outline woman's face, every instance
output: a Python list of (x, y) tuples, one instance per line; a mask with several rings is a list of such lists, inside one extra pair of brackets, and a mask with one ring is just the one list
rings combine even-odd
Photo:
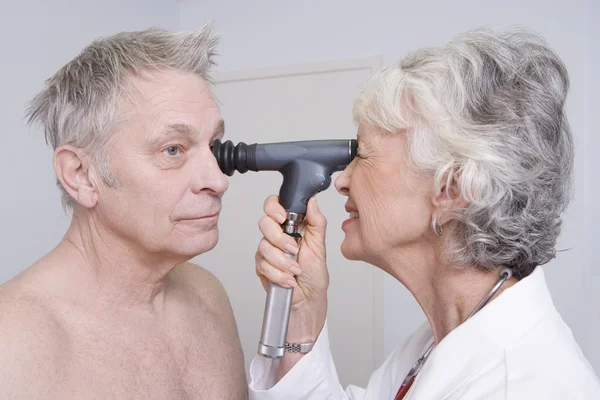
[(409, 167), (405, 131), (394, 134), (385, 133), (377, 129), (360, 126), (358, 132), (358, 155), (337, 179), (335, 184), (338, 191), (347, 198), (346, 209), (350, 214), (350, 218), (343, 223), (342, 228), (346, 234), (345, 239), (342, 244), (342, 253), (347, 259), (360, 260), (375, 264), (392, 251), (400, 248), (407, 249), (413, 246), (419, 247), (432, 238), (431, 223), (434, 196), (433, 178), (424, 174), (419, 174)]

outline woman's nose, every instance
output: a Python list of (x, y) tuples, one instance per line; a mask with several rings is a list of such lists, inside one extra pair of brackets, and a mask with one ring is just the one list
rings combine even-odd
[(344, 171), (342, 171), (335, 181), (335, 186), (337, 191), (344, 196), (348, 196), (349, 192), (349, 184), (354, 163), (354, 161), (348, 165)]

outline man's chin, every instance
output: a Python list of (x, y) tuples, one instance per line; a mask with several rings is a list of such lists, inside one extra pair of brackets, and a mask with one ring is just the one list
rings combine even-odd
[(218, 242), (219, 236), (218, 228), (213, 231), (205, 232), (195, 237), (188, 237), (186, 234), (175, 243), (175, 252), (184, 256), (191, 258), (207, 252), (215, 248)]

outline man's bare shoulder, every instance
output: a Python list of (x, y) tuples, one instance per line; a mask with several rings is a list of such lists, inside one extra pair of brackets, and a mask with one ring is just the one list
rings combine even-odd
[[(246, 379), (244, 369), (244, 357), (233, 311), (224, 287), (212, 273), (190, 262), (177, 266), (173, 271), (172, 279), (182, 287), (186, 287), (194, 293), (192, 302), (187, 302), (188, 306), (195, 308), (192, 314), (199, 316), (200, 325), (210, 327), (210, 333), (206, 333), (203, 342), (213, 344), (208, 347), (212, 349), (219, 348), (219, 357), (227, 366), (226, 370), (227, 379), (239, 386), (239, 393), (244, 393), (243, 398), (247, 397), (246, 390)], [(199, 311), (204, 309), (204, 313)], [(211, 322), (207, 323), (210, 318)]]
[(221, 328), (222, 339), (227, 341), (233, 348), (238, 348), (241, 356), (241, 346), (234, 314), (228, 297), (225, 289), (219, 280), (210, 272), (204, 268), (189, 262), (187, 262), (176, 267), (172, 272), (172, 280), (177, 282), (178, 286), (187, 288), (186, 292), (193, 293), (191, 301), (186, 302), (196, 309), (196, 315), (201, 309), (209, 313)]
[(68, 338), (65, 334), (62, 326), (57, 318), (46, 304), (44, 297), (29, 288), (26, 282), (21, 279), (14, 279), (0, 286), (0, 352), (2, 359), (2, 368), (0, 368), (0, 382), (10, 382), (15, 385), (12, 389), (8, 386), (3, 384), (0, 394), (5, 395), (4, 390), (25, 390), (32, 376), (36, 376), (37, 386), (44, 385), (45, 380), (50, 383), (55, 377), (51, 376), (58, 371), (47, 366), (57, 367), (57, 364), (67, 351)]
[(187, 262), (177, 266), (171, 273), (171, 278), (179, 285), (184, 286), (191, 290), (204, 302), (208, 305), (216, 308), (220, 311), (226, 311), (222, 308), (230, 309), (230, 303), (225, 289), (216, 276), (206, 269), (191, 262)]
[[(48, 306), (48, 299), (42, 294), (30, 289), (25, 281), (13, 279), (0, 286), (0, 332), (9, 333), (15, 331), (25, 334), (27, 333), (36, 334), (40, 333), (44, 336), (54, 333), (58, 333), (63, 329), (55, 315)], [(0, 335), (0, 343), (2, 343), (3, 335)]]

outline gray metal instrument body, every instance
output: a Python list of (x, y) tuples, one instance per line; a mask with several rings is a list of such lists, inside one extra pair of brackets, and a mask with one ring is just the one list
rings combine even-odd
[[(310, 198), (329, 187), (331, 183), (331, 176), (334, 172), (343, 170), (355, 158), (358, 145), (355, 139), (347, 140), (325, 140), (290, 142), (246, 145), (242, 142), (235, 146), (229, 141), (222, 143), (218, 140), (213, 143), (212, 150), (222, 172), (231, 177), (236, 170), (241, 173), (249, 171), (277, 171), (282, 174), (283, 180), (279, 193), (279, 200), (286, 211), (286, 219), (281, 228), (300, 245), (301, 237), (299, 233), (299, 227), (305, 217), (307, 205)], [(271, 358), (280, 358), (284, 355), (293, 289), (283, 287), (271, 282), (268, 287), (260, 342), (258, 348), (258, 354)], [(296, 261), (296, 255), (286, 254), (287, 257)]]

